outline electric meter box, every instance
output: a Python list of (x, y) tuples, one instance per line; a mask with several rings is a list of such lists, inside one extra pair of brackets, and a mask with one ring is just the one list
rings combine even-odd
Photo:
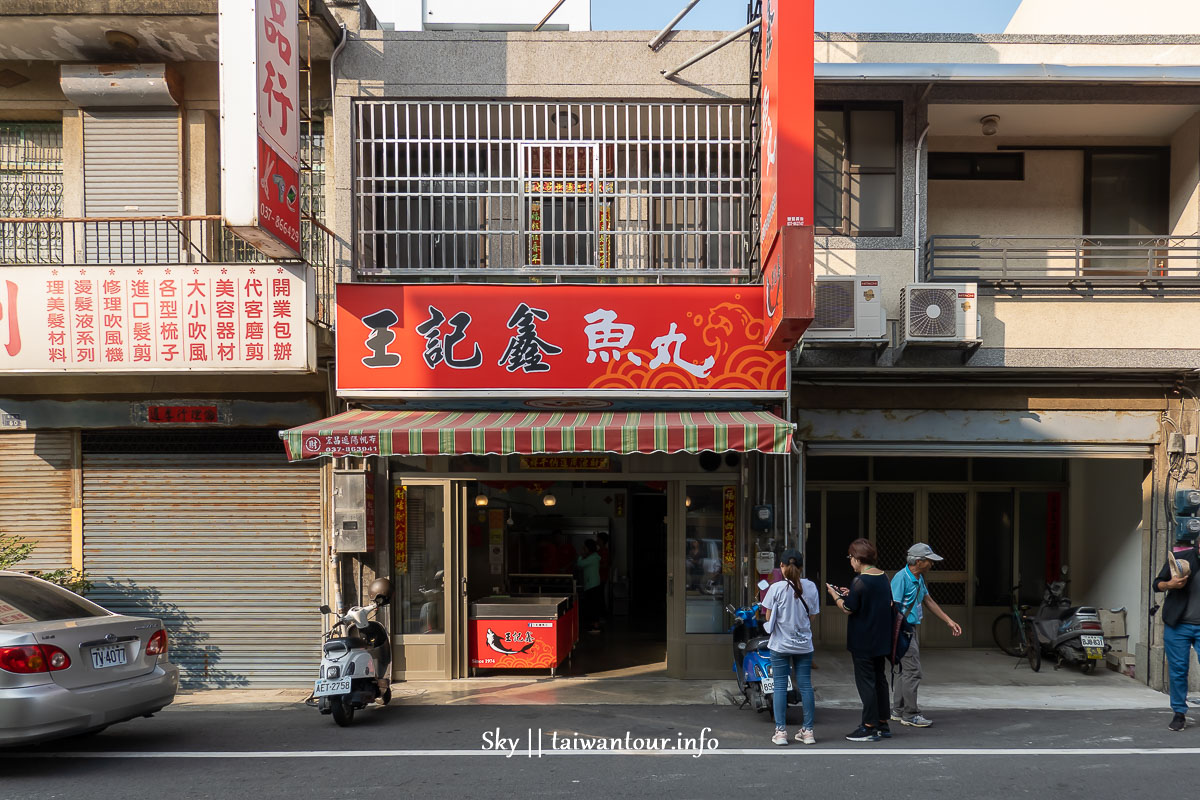
[(361, 553), (367, 551), (366, 493), (368, 473), (361, 472), (335, 472), (333, 499), (334, 527), (332, 540), (334, 553)]

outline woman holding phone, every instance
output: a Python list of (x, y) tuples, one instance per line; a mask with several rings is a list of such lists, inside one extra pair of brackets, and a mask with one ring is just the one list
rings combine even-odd
[(876, 567), (877, 550), (868, 540), (860, 538), (850, 544), (848, 554), (850, 566), (857, 574), (848, 589), (827, 584), (827, 589), (839, 609), (849, 615), (847, 627), (847, 648), (852, 656), (856, 684), (863, 706), (862, 721), (859, 727), (845, 738), (857, 742), (872, 742), (891, 737), (888, 721), (889, 707), (884, 661), (891, 646), (892, 598), (889, 581), (885, 573)]

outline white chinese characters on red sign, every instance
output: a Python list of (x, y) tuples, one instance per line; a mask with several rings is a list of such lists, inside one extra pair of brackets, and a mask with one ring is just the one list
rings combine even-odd
[(377, 434), (324, 434), (307, 436), (301, 444), (306, 457), (322, 454), (338, 454), (379, 455), (379, 443)]
[(9, 346), (0, 354), (0, 371), (59, 371), (108, 372), (261, 369), (308, 369), (307, 291), (302, 270), (275, 265), (194, 267), (179, 265), (172, 267), (9, 268), (6, 272), (8, 291), (3, 307)]
[(300, 248), (299, 138), (299, 54), (297, 48), (297, 5), (283, 0), (257, 0), (256, 11), (258, 164), (258, 213), (259, 225), (299, 254)]

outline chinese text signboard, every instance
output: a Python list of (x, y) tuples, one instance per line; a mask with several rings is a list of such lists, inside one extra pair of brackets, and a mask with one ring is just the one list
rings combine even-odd
[(520, 457), (519, 462), (520, 469), (527, 470), (578, 471), (594, 470), (599, 471), (606, 471), (611, 469), (611, 459), (608, 455), (585, 456), (568, 455), (564, 456), (544, 455), (526, 455)]
[[(815, 122), (813, 54), (814, 0), (764, 0), (761, 43), (762, 61), (760, 211), (761, 222), (759, 252), (767, 290), (765, 310), (768, 322), (764, 342), (770, 350), (790, 350), (812, 320), (812, 232), (814, 201), (814, 148)], [(785, 249), (782, 233), (794, 228), (807, 229), (808, 235), (793, 242), (791, 248)]]
[(736, 526), (737, 514), (735, 486), (724, 486), (722, 494), (722, 572), (726, 575), (732, 575), (736, 567)]
[(264, 252), (274, 257), (291, 257), (300, 252), (299, 132), (300, 122), (298, 8), (294, 0), (221, 0), (219, 29), (222, 163), (222, 211), (230, 227)]
[[(7, 295), (0, 302), (0, 330), (6, 346), (0, 350), (0, 372), (261, 371), (310, 371), (312, 359), (308, 321), (310, 302), (304, 267), (268, 265), (244, 266), (183, 266), (11, 267), (4, 270)], [(192, 422), (204, 420), (178, 418), (179, 410), (156, 409), (152, 422)], [(204, 412), (188, 409), (185, 416)]]
[(763, 350), (762, 286), (550, 286), (341, 284), (337, 296), (337, 383), (339, 395), (354, 397), (478, 397), (482, 391), (493, 397), (549, 396), (700, 397), (779, 397), (787, 394), (785, 354)]
[(402, 486), (394, 487), (393, 509), (394, 557), (395, 574), (403, 575), (408, 573), (408, 558), (407, 541), (408, 529), (406, 488)]

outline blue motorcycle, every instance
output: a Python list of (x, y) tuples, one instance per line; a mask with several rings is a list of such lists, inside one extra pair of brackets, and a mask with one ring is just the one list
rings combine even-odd
[[(733, 636), (733, 668), (743, 699), (740, 708), (748, 705), (757, 712), (768, 711), (768, 719), (774, 721), (773, 704), (774, 680), (771, 673), (769, 639), (758, 617), (761, 608), (760, 604), (756, 603), (740, 610), (728, 605), (727, 610), (734, 618), (733, 625), (730, 631)], [(800, 692), (789, 675), (787, 694), (788, 705), (800, 704)]]

